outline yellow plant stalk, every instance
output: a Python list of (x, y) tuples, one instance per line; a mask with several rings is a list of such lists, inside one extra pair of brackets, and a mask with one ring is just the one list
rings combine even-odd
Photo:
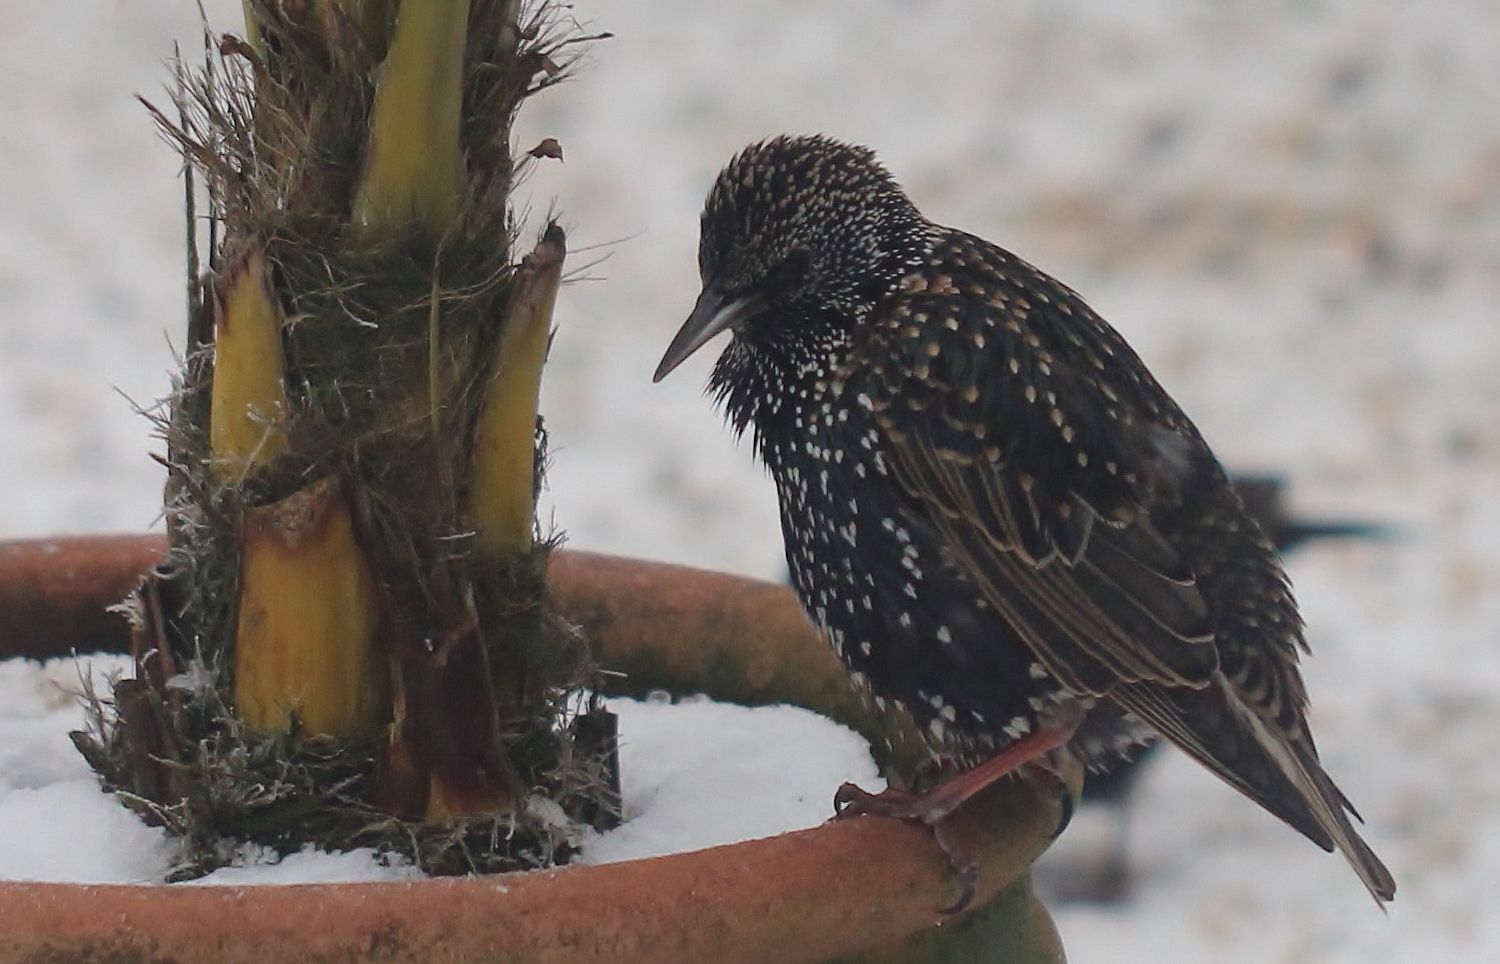
[(361, 179), (354, 199), (353, 218), (356, 228), (379, 237), (414, 224), (424, 224), (439, 236), (451, 225), (456, 215), (462, 180), (460, 129), (462, 102), (462, 75), (470, 0), (403, 0), (375, 93)]
[(247, 509), (241, 528), (242, 559), (235, 654), (235, 702), (240, 716), (252, 730), (269, 733), (288, 731), (295, 721), (302, 732), (314, 735), (359, 735), (377, 732), (389, 704), (375, 645), (380, 609), (377, 583), (367, 558), (355, 538), (350, 509), (342, 483), (329, 477), (271, 506)]
[(214, 367), (211, 396), (210, 448), (213, 471), (222, 480), (233, 481), (276, 456), (285, 446), (284, 420), (287, 404), (283, 381), (283, 362), (281, 341), (282, 313), (268, 283), (264, 254), (258, 246), (247, 249), (231, 267), (214, 300), (215, 326)]
[(516, 272), (515, 288), (501, 334), (498, 361), (487, 389), (476, 434), (469, 494), (468, 516), (481, 552), (502, 557), (518, 555), (533, 544), (535, 432), (542, 372), (551, 335), (551, 322), (566, 251), (565, 234), (555, 223)]
[(245, 39), (263, 59), (266, 53), (264, 40), (254, 8), (250, 0), (240, 0), (244, 16), (245, 26)]

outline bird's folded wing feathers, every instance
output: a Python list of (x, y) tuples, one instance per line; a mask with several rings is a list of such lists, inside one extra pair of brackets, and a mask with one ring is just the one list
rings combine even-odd
[[(1356, 813), (1322, 768), (1301, 712), (1268, 695), (1293, 689), (1270, 664), (1271, 655), (1237, 654), (1245, 672), (1259, 673), (1261, 684), (1247, 688), (1223, 674), (1213, 635), (1206, 630), (1205, 605), (1194, 583), (1174, 574), (1178, 559), (1144, 515), (1124, 524), (1096, 521), (1081, 530), (1070, 520), (1093, 509), (1076, 497), (1021, 486), (1026, 498), (1017, 503), (1000, 467), (944, 456), (919, 429), (889, 440), (895, 478), (907, 492), (912, 521), (936, 527), (956, 565), (1061, 684), (1081, 695), (1105, 696), (1203, 764), (1212, 772), (1324, 848), (1343, 851), (1377, 900), (1388, 900), (1394, 892), (1393, 878), (1351, 825)], [(1023, 525), (1047, 535), (1055, 522), (1066, 534), (1052, 544), (1084, 534), (1076, 553), (1046, 552), (1038, 558), (1019, 546)]]
[[(1099, 520), (1094, 509), (1071, 493), (1047, 493), (1017, 482), (1003, 467), (945, 456), (920, 429), (889, 441), (895, 478), (905, 489), (913, 517), (940, 532), (955, 564), (1027, 644), (1050, 673), (1079, 694), (1103, 695), (1121, 683), (1155, 680), (1171, 686), (1203, 687), (1217, 670), (1217, 660), (1202, 601), (1192, 580), (1179, 573), (1180, 562), (1143, 517), (1126, 525)], [(1053, 550), (1037, 554), (1039, 544)]]

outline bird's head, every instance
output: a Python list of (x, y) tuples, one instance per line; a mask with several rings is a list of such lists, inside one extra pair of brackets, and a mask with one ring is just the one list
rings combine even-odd
[(716, 334), (726, 330), (775, 336), (778, 326), (794, 325), (813, 315), (831, 311), (855, 318), (890, 292), (901, 277), (922, 260), (930, 243), (927, 223), (870, 150), (819, 136), (801, 137), (781, 136), (747, 147), (731, 160), (715, 180), (702, 213), (699, 262), (702, 291), (690, 316), (672, 342), (654, 375), (658, 382)]

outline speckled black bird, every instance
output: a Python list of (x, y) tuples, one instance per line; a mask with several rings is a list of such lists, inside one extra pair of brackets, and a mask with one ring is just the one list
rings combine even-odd
[(1098, 769), (1154, 731), (1322, 847), (1341, 850), (1378, 901), (1392, 899), (1394, 879), (1351, 826), (1352, 806), (1322, 768), (1305, 717), (1307, 699), (1298, 667), (1302, 625), (1275, 551), (1243, 508), (1201, 435), (1117, 333), (1067, 287), (989, 241), (927, 221), (870, 151), (822, 137), (780, 137), (750, 146), (732, 159), (713, 184), (702, 216), (699, 267), (704, 290), (655, 372), (658, 381), (720, 331), (734, 334), (713, 370), (711, 386), (736, 431), (748, 429), (777, 486), (787, 558), (798, 597), (856, 678), (880, 700), (903, 703), (921, 726), (933, 753), (968, 770), (898, 813), (936, 824), (973, 790), (1005, 771), (1061, 750)]

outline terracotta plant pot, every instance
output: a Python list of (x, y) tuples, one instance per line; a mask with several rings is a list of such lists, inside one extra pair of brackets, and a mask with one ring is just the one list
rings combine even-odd
[[(954, 814), (954, 835), (981, 865), (973, 912), (952, 919), (937, 911), (954, 899), (951, 864), (926, 831), (884, 817), (847, 820), (777, 837), (660, 858), (515, 875), (393, 883), (226, 887), (89, 886), (22, 882), (0, 882), (0, 963), (48, 961), (259, 962), (263, 961), (772, 962), (968, 960), (966, 946), (983, 942), (986, 960), (1061, 961), (1055, 931), (1030, 893), (1026, 870), (1047, 844), (1060, 810), (1021, 781), (1005, 781)], [(677, 567), (564, 551), (555, 554), (550, 584), (562, 614), (585, 627), (601, 664), (628, 673), (622, 692), (662, 688), (755, 704), (771, 698), (803, 704), (859, 725), (863, 707), (784, 586)], [(125, 651), (129, 642), (123, 620), (103, 610), (126, 594), (165, 548), (159, 536), (117, 536), (0, 543), (0, 657), (48, 658), (74, 652)]]

